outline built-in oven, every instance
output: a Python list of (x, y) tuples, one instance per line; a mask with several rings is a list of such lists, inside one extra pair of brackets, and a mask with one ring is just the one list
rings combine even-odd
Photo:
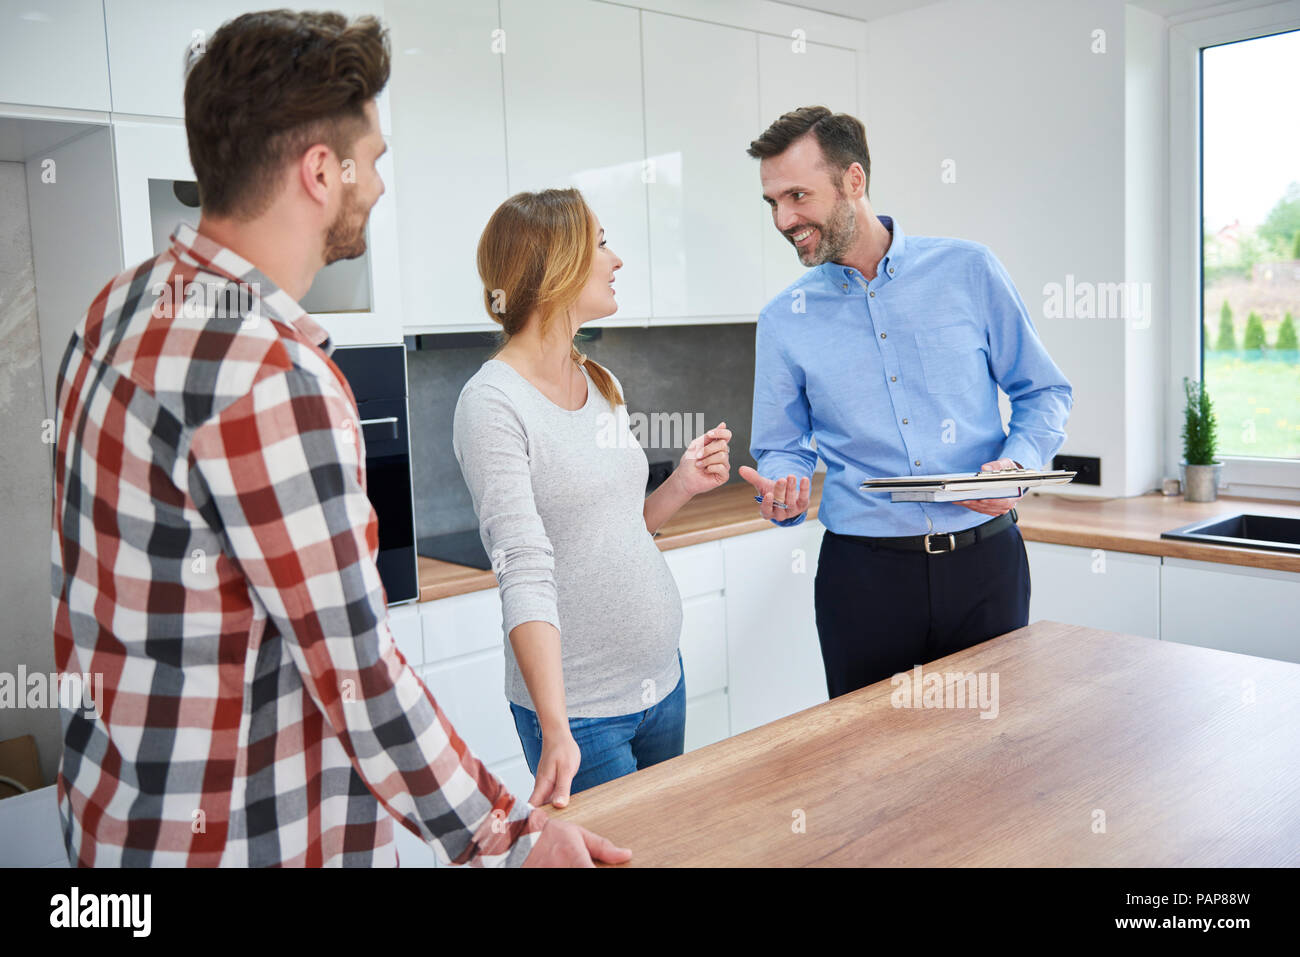
[(372, 346), (339, 346), (330, 356), (347, 379), (357, 401), (366, 455), (367, 492), (378, 518), (378, 568), (390, 606), (417, 600), (419, 595), (413, 490), (410, 449), (406, 355), (404, 344)]

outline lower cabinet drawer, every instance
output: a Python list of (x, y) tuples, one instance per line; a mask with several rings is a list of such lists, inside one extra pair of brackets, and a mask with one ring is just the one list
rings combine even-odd
[(686, 682), (687, 700), (725, 689), (727, 684), (726, 616), (725, 600), (722, 594), (717, 593), (684, 600), (683, 605), (683, 623), (680, 645)]
[(419, 604), (425, 661), (434, 662), (500, 646), (503, 641), (503, 619), (501, 602), (498, 589), (492, 588)]
[(686, 707), (685, 750), (688, 752), (716, 742), (728, 737), (730, 732), (727, 696), (725, 692), (715, 692), (705, 696), (689, 700)]
[(488, 652), (425, 667), (421, 672), (422, 679), (455, 728), (457, 733), (479, 759), (488, 766), (523, 754), (504, 688), (504, 649), (499, 645)]
[(526, 802), (531, 795), (534, 787), (534, 780), (521, 749), (518, 756), (509, 760), (491, 765), (488, 770), (505, 784), (506, 788), (520, 801)]

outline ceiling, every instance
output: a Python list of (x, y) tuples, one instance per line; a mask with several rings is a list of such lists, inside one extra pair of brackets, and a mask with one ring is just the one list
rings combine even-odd
[(776, 0), (785, 4), (863, 20), (869, 20), (891, 15), (940, 1), (941, 0)]
[[(787, 5), (822, 11), (866, 21), (895, 14), (943, 1), (938, 0), (776, 0)], [(1223, 4), (1229, 0), (1128, 0), (1130, 5), (1148, 10), (1166, 18), (1180, 17)], [(1276, 0), (1258, 0), (1258, 6)]]

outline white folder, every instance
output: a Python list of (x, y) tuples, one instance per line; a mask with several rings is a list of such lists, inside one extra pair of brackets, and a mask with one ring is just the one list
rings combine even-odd
[(1077, 472), (1061, 470), (1004, 469), (999, 471), (988, 471), (909, 476), (870, 478), (863, 481), (860, 486), (861, 491), (873, 493), (890, 493), (892, 501), (946, 502), (988, 498), (1017, 498), (1025, 489), (1046, 485), (1064, 485), (1073, 480)]

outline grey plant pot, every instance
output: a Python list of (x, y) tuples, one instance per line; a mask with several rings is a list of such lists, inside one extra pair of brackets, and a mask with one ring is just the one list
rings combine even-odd
[(1184, 462), (1180, 464), (1185, 502), (1212, 502), (1217, 500), (1217, 492), (1223, 467), (1223, 463), (1216, 463), (1200, 465), (1191, 465)]

